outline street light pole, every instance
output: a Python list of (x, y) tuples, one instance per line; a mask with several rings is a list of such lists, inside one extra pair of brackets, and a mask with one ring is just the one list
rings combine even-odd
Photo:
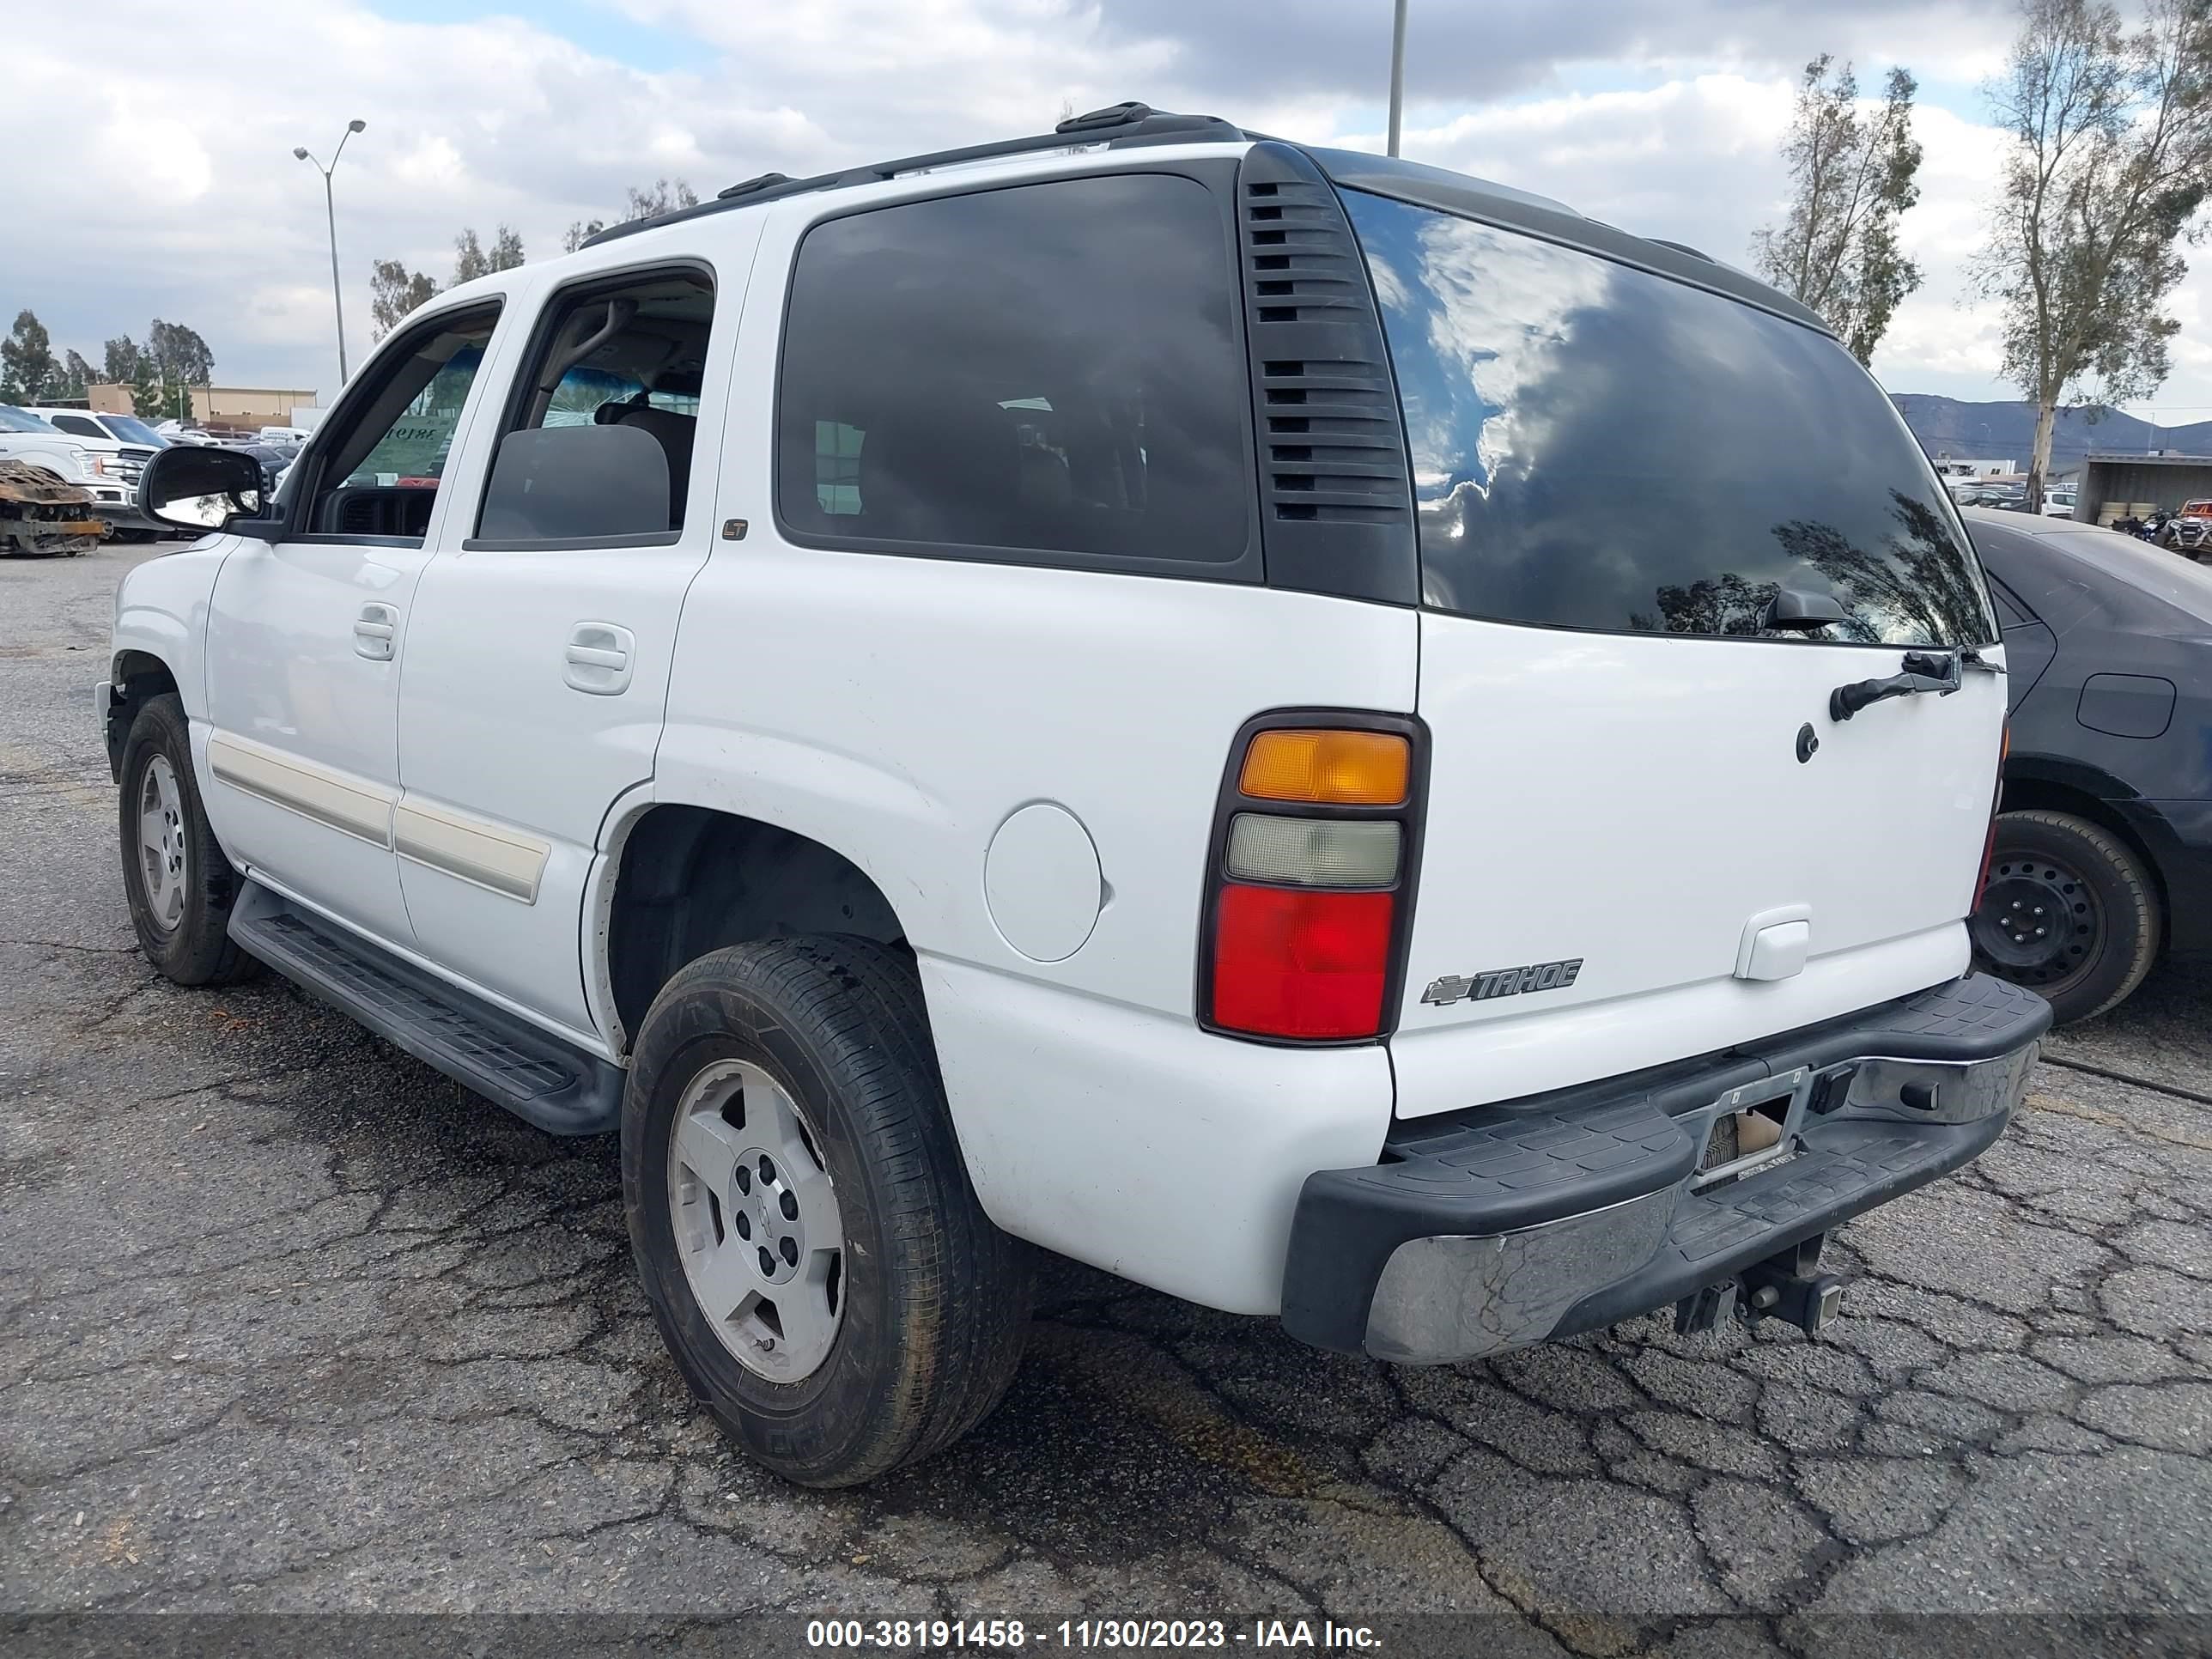
[(325, 167), (304, 147), (295, 148), (295, 158), (309, 161), (322, 175), (325, 185), (326, 221), (328, 228), (341, 387), (348, 374), (338, 258), (336, 240), (333, 186), (331, 178), (349, 136), (365, 131), (366, 121), (356, 118), (349, 121), (328, 167)]
[(1400, 155), (1403, 93), (1404, 50), (1408, 0), (1395, 0), (1394, 15), (1387, 152), (1392, 158)]

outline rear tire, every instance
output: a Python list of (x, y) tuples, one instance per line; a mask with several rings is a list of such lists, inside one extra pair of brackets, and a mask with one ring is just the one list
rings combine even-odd
[(228, 936), (228, 922), (241, 884), (208, 823), (192, 769), (188, 721), (179, 696), (171, 692), (153, 697), (136, 714), (122, 757), (118, 814), (124, 882), (134, 927), (146, 959), (174, 983), (191, 986), (230, 982), (252, 975), (259, 966)]
[(2162, 934), (2161, 905), (2154, 880), (2133, 851), (2109, 831), (2082, 818), (2055, 811), (2024, 811), (2000, 815), (1987, 890), (1970, 924), (1977, 966), (2035, 990), (2051, 1002), (2057, 1024), (2067, 1024), (2107, 1012), (2136, 991), (2155, 962)]
[(683, 968), (654, 999), (635, 1045), (622, 1127), (624, 1202), (638, 1269), (658, 1326), (685, 1381), (726, 1432), (755, 1459), (788, 1480), (821, 1488), (860, 1484), (929, 1456), (971, 1430), (996, 1404), (1018, 1367), (1030, 1300), (1031, 1253), (985, 1217), (967, 1176), (945, 1099), (915, 970), (906, 957), (874, 941), (839, 936), (759, 942), (719, 950)]

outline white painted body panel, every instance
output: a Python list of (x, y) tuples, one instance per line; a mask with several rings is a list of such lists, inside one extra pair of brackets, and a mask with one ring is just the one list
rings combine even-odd
[[(1957, 975), (1969, 960), (1965, 928), (1989, 820), (2006, 702), (2002, 676), (1969, 670), (1957, 694), (1893, 698), (1835, 724), (1826, 712), (1832, 687), (1898, 672), (1899, 651), (1790, 641), (1578, 633), (1424, 615), (1420, 710), (1433, 735), (1425, 845), (1395, 1058), (1401, 1116), (1417, 1116), (1603, 1078), (1849, 1013)], [(1438, 1006), (1420, 1000), (1433, 979), (1578, 957), (1584, 963), (1570, 988)], [(1747, 922), (1801, 914), (1809, 924), (1808, 957), (1801, 974), (1767, 981), (1735, 977)], [(1820, 745), (1808, 763), (1796, 760), (1796, 732), (1809, 722)]]
[[(783, 272), (814, 204), (781, 206), (763, 238), (738, 347), (716, 518), (749, 520), (746, 540), (716, 544), (685, 605), (656, 771), (654, 797), (761, 818), (823, 842), (852, 860), (882, 889), (918, 954), (955, 1121), (981, 1200), (999, 1224), (1050, 1248), (1216, 1305), (1272, 1310), (1297, 1187), (1312, 1170), (1376, 1157), (1391, 1115), (1389, 1061), (1381, 1048), (1297, 1052), (1202, 1034), (1194, 1016), (1199, 930), (1213, 807), (1237, 729), (1255, 713), (1296, 704), (1410, 711), (1416, 691), (1416, 616), (1403, 611), (1243, 585), (799, 548), (775, 533), (770, 487), (773, 395)], [(1062, 961), (1038, 962), (1014, 949), (993, 922), (984, 890), (987, 854), (1000, 828), (1024, 806), (1054, 803), (1080, 823), (1094, 847), (1105, 901), (1092, 929)]]
[[(715, 535), (720, 434), (737, 328), (762, 216), (740, 214), (702, 227), (688, 240), (685, 258), (713, 267), (717, 298), (683, 532), (675, 545), (529, 550), (465, 550), (491, 462), (493, 422), (449, 470), (450, 487), (461, 509), (447, 516), (416, 599), (401, 698), (400, 771), (407, 802), (457, 819), (495, 853), (502, 837), (543, 848), (542, 875), (528, 900), (403, 852), (398, 870), (420, 948), (479, 984), (574, 1026), (592, 1024), (581, 939), (584, 894), (613, 800), (653, 776), (680, 611)], [(668, 261), (632, 238), (518, 290), (507, 351), (483, 374), (502, 406), (545, 298), (583, 274)], [(580, 624), (627, 630), (629, 662), (620, 691), (604, 696), (569, 683), (566, 650)]]
[(1278, 1314), (1291, 1225), (1300, 1187), (1311, 1171), (1374, 1163), (1390, 1121), (1390, 1060), (1380, 1046), (1298, 1050), (1234, 1042), (1200, 1032), (1190, 1018), (1109, 1001), (923, 952), (921, 962), (932, 1024), (969, 1173), (993, 1219), (1007, 1231), (1135, 1281), (1229, 1312)]
[[(422, 546), (316, 538), (272, 544), (242, 538), (219, 578), (208, 621), (208, 720), (213, 731), (279, 756), (330, 789), (380, 798), (386, 807), (380, 838), (364, 823), (334, 823), (301, 809), (301, 800), (274, 799), (227, 781), (218, 766), (203, 781), (209, 816), (233, 861), (276, 878), (290, 892), (348, 920), (365, 933), (395, 945), (414, 942), (392, 845), (389, 807), (398, 799), (398, 696), (416, 587), (458, 493), (450, 477), (439, 490)], [(362, 655), (355, 627), (373, 604), (396, 629), (386, 659)], [(478, 372), (454, 429), (453, 450), (461, 453), (485, 405), (489, 372)], [(484, 371), (495, 370), (514, 330), (505, 313), (486, 354)], [(437, 309), (461, 309), (448, 295)]]
[(398, 611), (404, 644), (406, 611), (424, 556), (416, 549), (242, 540), (216, 583), (208, 627), (208, 720), (214, 734), (238, 738), (252, 749), (283, 756), (330, 787), (374, 796), (384, 806), (373, 836), (363, 824), (346, 829), (289, 802), (251, 791), (211, 766), (201, 781), (209, 817), (233, 861), (267, 872), (309, 900), (347, 915), (372, 934), (401, 943), (412, 939), (389, 842), (389, 805), (397, 797), (398, 661), (373, 661), (356, 653), (354, 624), (364, 603), (388, 604)]
[(0, 431), (0, 459), (19, 461), (44, 469), (66, 483), (93, 489), (95, 481), (88, 465), (89, 454), (99, 447), (94, 441), (82, 440), (58, 432), (27, 433)]
[[(198, 726), (207, 719), (205, 654), (209, 608), (222, 564), (243, 541), (236, 537), (211, 534), (179, 550), (142, 562), (125, 572), (117, 587), (109, 662), (111, 678), (121, 683), (118, 660), (125, 652), (139, 652), (156, 659), (170, 671), (188, 716)], [(204, 797), (209, 783), (204, 774), (198, 780)]]

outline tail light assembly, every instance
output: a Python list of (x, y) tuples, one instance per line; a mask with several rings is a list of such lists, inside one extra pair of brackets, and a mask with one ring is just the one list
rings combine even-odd
[(1393, 1028), (1411, 924), (1427, 755), (1425, 729), (1411, 717), (1334, 710), (1277, 712), (1249, 721), (1231, 747), (1210, 848), (1200, 939), (1197, 1006), (1202, 1026), (1224, 1035), (1279, 1043), (1347, 1043), (1374, 1041)]

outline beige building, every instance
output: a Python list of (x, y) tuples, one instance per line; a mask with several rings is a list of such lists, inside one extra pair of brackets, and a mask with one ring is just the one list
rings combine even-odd
[[(216, 386), (191, 388), (191, 420), (202, 426), (257, 429), (264, 425), (294, 425), (293, 412), (296, 407), (317, 408), (319, 397), (313, 390)], [(89, 407), (96, 412), (125, 414), (134, 412), (133, 387), (122, 383), (94, 383), (87, 387)]]

